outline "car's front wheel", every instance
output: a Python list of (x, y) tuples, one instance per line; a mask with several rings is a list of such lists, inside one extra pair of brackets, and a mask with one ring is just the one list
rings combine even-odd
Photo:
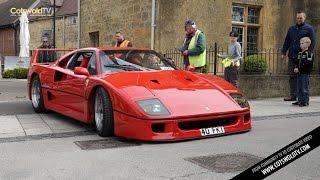
[(36, 111), (34, 112), (41, 113), (46, 111), (46, 110), (44, 106), (44, 102), (42, 94), (42, 89), (40, 80), (38, 76), (36, 76), (32, 79), (31, 86), (31, 98), (33, 109)]
[(102, 87), (98, 87), (95, 94), (94, 107), (94, 118), (97, 132), (101, 137), (112, 136), (114, 133), (114, 125), (113, 110), (111, 101), (108, 93)]

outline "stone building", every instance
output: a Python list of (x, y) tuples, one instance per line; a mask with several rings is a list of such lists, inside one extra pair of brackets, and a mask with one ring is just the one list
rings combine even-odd
[[(19, 18), (21, 13), (20, 9), (28, 10), (30, 13), (28, 14), (29, 22), (30, 41), (29, 46), (30, 50), (34, 49), (40, 46), (41, 42), (41, 37), (45, 36), (49, 37), (50, 41), (53, 42), (53, 16), (52, 0), (0, 0), (0, 54), (7, 56), (17, 56), (19, 53), (19, 34), (20, 29)], [(78, 7), (77, 0), (56, 0), (56, 48), (78, 48)], [(43, 9), (40, 14), (32, 10), (38, 10), (42, 8), (48, 10), (47, 14)]]
[[(61, 0), (56, 4), (57, 8), (56, 13), (56, 29), (55, 44), (57, 48), (77, 48), (78, 44), (78, 28), (77, 5), (77, 0)], [(52, 44), (53, 40), (53, 20), (52, 15), (48, 17), (30, 17), (29, 22), (29, 27), (30, 37), (30, 49), (35, 49), (41, 45), (41, 36), (48, 36)], [(37, 5), (40, 6), (46, 6), (48, 5), (42, 4)]]
[[(319, 13), (320, 7), (320, 2), (311, 0), (208, 0), (155, 0), (155, 30), (154, 45), (155, 49), (162, 51), (180, 47), (185, 33), (183, 24), (186, 19), (193, 19), (201, 30), (204, 31), (207, 37), (207, 44), (212, 46), (215, 41), (221, 46), (227, 46), (228, 42), (228, 34), (233, 28), (241, 33), (241, 42), (243, 49), (248, 50), (268, 48), (281, 48), (288, 27), (295, 23), (295, 14), (297, 10), (305, 10), (308, 16), (307, 22), (311, 23), (317, 30), (320, 25), (320, 17)], [(80, 36), (81, 40), (80, 47), (95, 46), (111, 46), (114, 42), (113, 36), (115, 31), (120, 29), (124, 31), (128, 39), (132, 41), (134, 46), (150, 48), (151, 44), (152, 0), (120, 0), (116, 1), (112, 0), (80, 0), (80, 25), (81, 31)], [(320, 32), (316, 30), (318, 41), (320, 40)], [(320, 48), (320, 42), (316, 47)]]
[(20, 29), (18, 17), (19, 19), (19, 17), (14, 14), (11, 13), (11, 8), (17, 8), (15, 9), (24, 8), (29, 8), (34, 2), (31, 0), (0, 0), (0, 51), (0, 55), (7, 56), (13, 56), (19, 53), (19, 27)]
[(114, 44), (115, 42), (113, 38), (116, 31), (121, 30), (125, 33), (128, 38), (132, 41), (134, 46), (149, 46), (150, 42), (150, 38), (151, 10), (151, 1), (147, 0), (120, 0), (116, 1), (112, 0), (97, 0), (93, 1), (87, 0), (81, 0), (80, 9), (81, 12), (80, 17), (80, 23), (81, 33), (80, 38), (81, 40), (80, 45), (81, 47), (94, 46), (109, 46)]

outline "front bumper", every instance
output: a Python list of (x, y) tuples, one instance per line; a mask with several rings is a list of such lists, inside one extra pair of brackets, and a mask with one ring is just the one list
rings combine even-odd
[[(248, 110), (243, 112), (230, 114), (223, 114), (198, 117), (182, 118), (176, 119), (154, 120), (150, 120), (140, 119), (133, 117), (127, 115), (120, 112), (114, 111), (115, 127), (115, 135), (121, 137), (131, 139), (151, 141), (169, 141), (191, 139), (201, 138), (224, 135), (234, 133), (248, 131), (252, 128), (250, 110)], [(207, 128), (218, 127), (223, 126), (224, 130), (223, 134), (216, 135), (202, 136), (200, 130), (202, 128)]]

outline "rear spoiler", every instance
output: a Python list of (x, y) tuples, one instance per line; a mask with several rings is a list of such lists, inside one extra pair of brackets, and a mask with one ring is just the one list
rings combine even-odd
[(48, 64), (52, 63), (56, 61), (61, 57), (66, 54), (76, 49), (36, 49), (34, 50), (30, 50), (31, 57), (30, 64), (30, 65), (37, 64)]

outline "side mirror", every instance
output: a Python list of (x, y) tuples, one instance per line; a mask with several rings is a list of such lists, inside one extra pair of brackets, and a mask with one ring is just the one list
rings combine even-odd
[(177, 69), (177, 66), (175, 64), (175, 60), (171, 58), (166, 58), (166, 61), (172, 66), (176, 69)]
[(90, 75), (87, 69), (83, 67), (75, 67), (74, 72), (74, 73), (78, 75), (82, 75), (89, 76)]
[(171, 58), (166, 58), (167, 60), (173, 64), (175, 64), (175, 60)]

